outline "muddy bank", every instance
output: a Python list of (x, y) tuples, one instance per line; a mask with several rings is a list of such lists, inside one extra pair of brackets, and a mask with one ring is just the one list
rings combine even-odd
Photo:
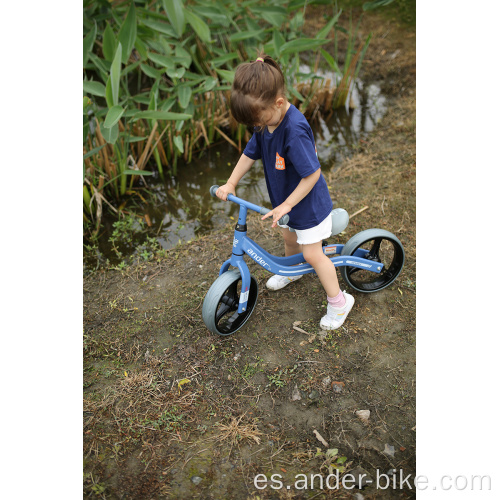
[[(278, 293), (265, 289), (268, 273), (251, 262), (249, 266), (261, 290), (257, 305), (249, 322), (234, 337), (220, 338), (207, 331), (201, 316), (202, 301), (222, 262), (230, 255), (234, 221), (229, 221), (226, 228), (166, 252), (166, 256), (122, 271), (102, 270), (84, 278), (84, 493), (89, 498), (352, 498), (359, 492), (366, 498), (413, 498), (415, 490), (401, 489), (377, 490), (372, 482), (359, 489), (321, 487), (295, 483), (298, 474), (352, 473), (357, 477), (365, 473), (373, 479), (394, 469), (415, 475), (415, 59), (415, 32), (375, 15), (365, 18), (362, 30), (374, 32), (363, 70), (372, 77), (379, 76), (389, 96), (388, 112), (369, 139), (334, 169), (327, 178), (335, 204), (353, 213), (366, 206), (370, 207), (353, 218), (338, 242), (342, 243), (361, 230), (376, 226), (391, 231), (401, 240), (406, 252), (405, 268), (393, 286), (369, 296), (354, 292), (356, 304), (342, 329), (325, 335), (318, 327), (325, 308), (325, 297), (319, 280), (310, 274)], [(281, 237), (253, 213), (249, 218), (249, 235), (267, 250), (282, 255)], [(253, 480), (259, 474), (280, 474), (283, 487), (257, 489)], [(360, 418), (359, 410), (370, 410), (368, 421)]]

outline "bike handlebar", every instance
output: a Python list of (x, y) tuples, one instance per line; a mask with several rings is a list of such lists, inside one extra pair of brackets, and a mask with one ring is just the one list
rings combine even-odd
[[(264, 207), (260, 207), (230, 194), (229, 194), (227, 198), (228, 200), (245, 206), (257, 212), (261, 215), (265, 215), (272, 211)], [(283, 215), (277, 222), (281, 225), (287, 225), (289, 220), (288, 214)], [(216, 197), (216, 192), (219, 187), (218, 185), (213, 185), (210, 189), (211, 196)]]

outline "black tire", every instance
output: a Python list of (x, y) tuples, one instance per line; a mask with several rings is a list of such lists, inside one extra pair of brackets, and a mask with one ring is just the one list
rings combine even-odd
[(241, 275), (239, 270), (234, 269), (226, 272), (217, 278), (208, 291), (203, 303), (202, 314), (203, 319), (208, 329), (213, 333), (223, 336), (227, 336), (232, 334), (239, 330), (246, 322), (249, 318), (255, 307), (258, 295), (258, 284), (255, 278), (251, 275), (251, 280), (246, 311), (238, 314), (238, 307), (241, 290)]
[(345, 282), (352, 288), (360, 292), (367, 293), (372, 293), (383, 289), (393, 283), (403, 268), (405, 257), (403, 246), (397, 237), (386, 230), (373, 228), (361, 232), (352, 237), (346, 244), (342, 250), (341, 255), (353, 255), (356, 250), (360, 248), (367, 250), (364, 258), (385, 264), (384, 269), (380, 274), (365, 270), (356, 267), (340, 266), (340, 272)]

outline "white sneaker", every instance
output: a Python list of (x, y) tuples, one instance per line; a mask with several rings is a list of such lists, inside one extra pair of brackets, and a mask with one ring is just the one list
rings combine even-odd
[(266, 286), (267, 288), (275, 291), (283, 288), (292, 282), (302, 278), (302, 275), (290, 276), (274, 275), (267, 281)]
[(345, 305), (341, 308), (336, 308), (328, 304), (327, 309), (327, 314), (321, 319), (320, 323), (320, 327), (324, 330), (333, 330), (337, 329), (342, 325), (353, 306), (355, 300), (353, 296), (349, 294), (344, 291), (343, 293), (346, 300)]

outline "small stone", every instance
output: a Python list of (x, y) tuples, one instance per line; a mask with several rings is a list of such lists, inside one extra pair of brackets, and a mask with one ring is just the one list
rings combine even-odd
[(301, 395), (297, 385), (297, 383), (292, 391), (291, 398), (292, 401), (302, 400)]
[(370, 410), (357, 410), (356, 413), (357, 417), (364, 422), (367, 423), (370, 417)]
[(194, 483), (192, 484), (199, 485), (202, 480), (202, 478), (198, 476), (194, 476), (190, 478), (192, 479), (190, 480)]
[(319, 399), (319, 392), (315, 390), (314, 390), (308, 395), (309, 399), (314, 400)]
[(332, 382), (332, 388), (334, 392), (338, 393), (342, 392), (342, 390), (345, 385), (345, 383), (343, 382), (336, 381)]
[(383, 453), (392, 457), (394, 457), (395, 450), (394, 446), (390, 445), (386, 443), (384, 448)]
[(328, 387), (331, 381), (331, 379), (329, 375), (328, 377), (326, 377), (322, 380), (322, 384), (325, 389)]

